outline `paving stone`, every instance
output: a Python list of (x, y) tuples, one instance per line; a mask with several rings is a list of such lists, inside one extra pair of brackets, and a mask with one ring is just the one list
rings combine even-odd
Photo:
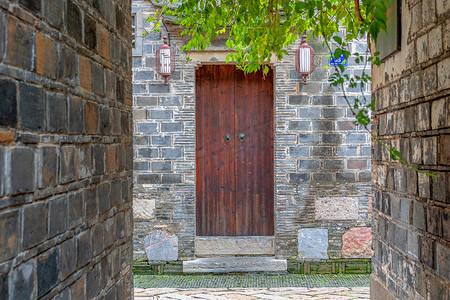
[(218, 257), (216, 258), (200, 258), (190, 261), (183, 261), (183, 273), (219, 273), (242, 272), (286, 272), (287, 268), (287, 261), (282, 259), (278, 260), (271, 257)]
[(165, 232), (159, 230), (155, 230), (144, 238), (144, 245), (146, 254), (149, 261), (176, 261), (178, 258), (178, 237), (174, 234), (171, 235)]
[(298, 254), (301, 259), (329, 259), (327, 252), (328, 248), (328, 229), (316, 228), (304, 228), (298, 230)]

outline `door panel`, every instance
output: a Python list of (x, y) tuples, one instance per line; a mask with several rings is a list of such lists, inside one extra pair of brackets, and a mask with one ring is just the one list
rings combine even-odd
[[(273, 235), (273, 73), (271, 69), (264, 81), (261, 72), (246, 75), (231, 65), (203, 66), (196, 71), (196, 126), (197, 138), (196, 142), (197, 196), (196, 208), (197, 214), (197, 235), (212, 236), (256, 235)], [(247, 135), (244, 141), (239, 140), (239, 133)], [(223, 137), (229, 133), (232, 139), (228, 142)]]

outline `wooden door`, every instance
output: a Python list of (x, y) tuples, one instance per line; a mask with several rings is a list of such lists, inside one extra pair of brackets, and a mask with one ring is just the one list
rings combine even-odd
[[(273, 199), (273, 73), (271, 69), (264, 79), (261, 71), (246, 75), (231, 65), (207, 65), (198, 69), (196, 73), (196, 152), (197, 188), (196, 193), (197, 235), (204, 236), (257, 236), (274, 235)], [(228, 142), (224, 136), (231, 136)]]

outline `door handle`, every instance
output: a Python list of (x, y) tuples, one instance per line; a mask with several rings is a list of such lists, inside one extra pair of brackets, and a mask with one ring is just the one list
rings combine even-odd
[(246, 137), (247, 136), (243, 133), (239, 134), (239, 139), (241, 142), (245, 141)]
[(230, 134), (226, 134), (224, 137), (224, 139), (227, 143), (228, 142), (231, 140), (231, 135)]

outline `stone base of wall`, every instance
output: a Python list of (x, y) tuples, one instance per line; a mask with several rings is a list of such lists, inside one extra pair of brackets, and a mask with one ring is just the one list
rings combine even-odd
[[(335, 260), (320, 260), (308, 261), (288, 260), (288, 273), (297, 274), (369, 274), (372, 272), (371, 259), (337, 259)], [(181, 274), (183, 270), (182, 261), (170, 262), (148, 262), (146, 258), (140, 257), (134, 257), (133, 273), (136, 275), (168, 275)]]
[(335, 260), (318, 260), (308, 261), (288, 260), (288, 273), (305, 274), (370, 274), (372, 270), (371, 263), (371, 259), (337, 259)]

